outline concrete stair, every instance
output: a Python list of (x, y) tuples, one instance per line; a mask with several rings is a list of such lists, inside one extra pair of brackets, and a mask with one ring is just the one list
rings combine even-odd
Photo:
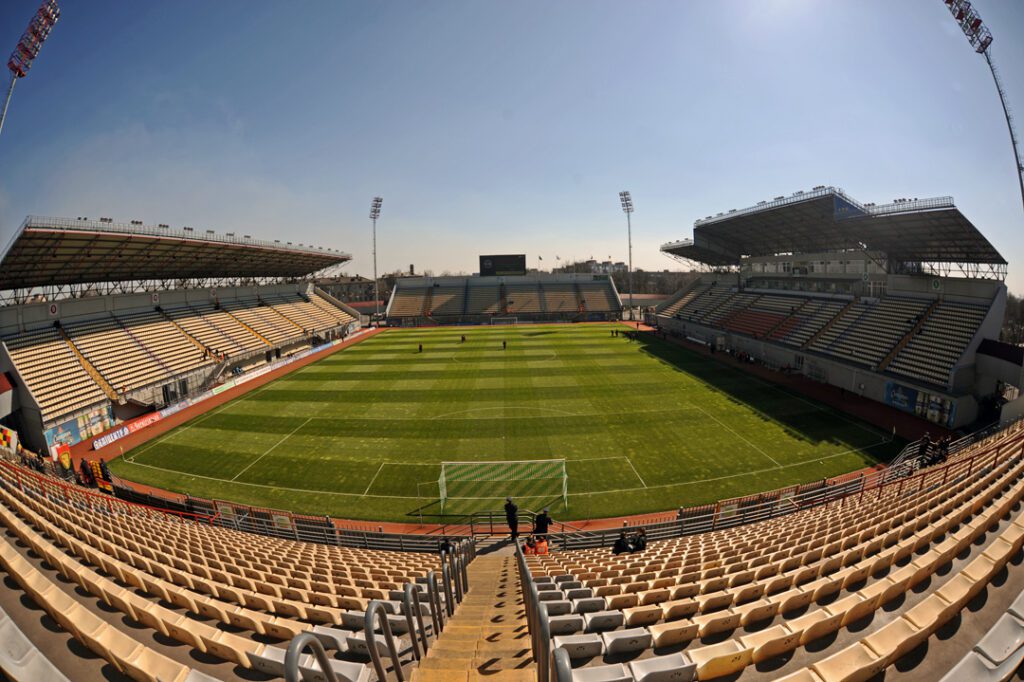
[(532, 682), (536, 677), (522, 597), (519, 588), (514, 556), (506, 553), (478, 556), (468, 567), (470, 590), (452, 618), (412, 675), (412, 682), (476, 682), (484, 678), (497, 682)]

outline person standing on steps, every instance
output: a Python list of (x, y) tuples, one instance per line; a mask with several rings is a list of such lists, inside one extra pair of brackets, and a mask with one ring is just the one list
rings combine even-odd
[(538, 538), (542, 538), (546, 540), (552, 520), (548, 512), (548, 508), (544, 508), (541, 514), (537, 515), (535, 519), (534, 535)]
[(511, 497), (507, 497), (504, 509), (506, 517), (506, 520), (510, 530), (512, 540), (515, 541), (518, 537), (518, 508)]

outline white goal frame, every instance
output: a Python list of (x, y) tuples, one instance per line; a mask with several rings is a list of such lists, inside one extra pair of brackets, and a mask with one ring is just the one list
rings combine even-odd
[(503, 316), (499, 317), (494, 317), (490, 318), (490, 325), (504, 325), (517, 326), (518, 322), (518, 317), (514, 316)]
[[(568, 478), (565, 458), (558, 459), (534, 460), (468, 461), (445, 461), (441, 463), (441, 470), (438, 481), (440, 503), (442, 514), (448, 500), (482, 500), (491, 499), (500, 500), (507, 496), (506, 492), (491, 496), (465, 497), (448, 495), (448, 486), (449, 482), (509, 483), (517, 481), (545, 480), (560, 481), (560, 491), (564, 506), (568, 509)], [(532, 476), (530, 472), (547, 466), (553, 475), (545, 476)], [(459, 470), (480, 470), (463, 479)]]

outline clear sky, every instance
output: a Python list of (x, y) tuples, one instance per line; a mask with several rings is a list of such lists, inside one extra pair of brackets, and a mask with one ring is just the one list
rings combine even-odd
[[(690, 236), (694, 219), (820, 184), (836, 184), (864, 203), (949, 194), (1010, 262), (1010, 290), (1024, 294), (1024, 218), (1005, 124), (986, 64), (968, 45), (941, 0), (625, 0), (297, 1), (245, 0), (61, 0), (63, 15), (28, 78), (19, 81), (0, 141), (0, 237), (5, 241), (27, 214), (144, 220), (343, 248), (355, 256), (349, 272), (371, 273), (368, 206), (375, 193), (385, 197), (378, 242), (380, 270), (474, 271), (479, 253), (527, 253), (531, 259), (626, 257), (625, 222), (616, 193), (627, 188), (634, 196), (634, 264), (645, 269), (680, 268), (657, 251), (662, 243)], [(1024, 4), (1015, 0), (977, 0), (976, 7), (994, 34), (993, 54), (1017, 111), (1024, 113)], [(0, 49), (12, 48), (37, 5), (36, 0), (0, 0)]]

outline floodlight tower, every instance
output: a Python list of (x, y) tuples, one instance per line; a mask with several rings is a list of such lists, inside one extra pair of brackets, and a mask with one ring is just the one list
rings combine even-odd
[(0, 132), (2, 128), (17, 79), (25, 77), (30, 69), (42, 46), (60, 16), (60, 9), (56, 0), (45, 0), (36, 12), (11, 55), (7, 64), (8, 69), (11, 73), (11, 78), (3, 106), (0, 110)]
[(621, 191), (619, 194), (621, 206), (623, 211), (627, 217), (628, 249), (628, 290), (629, 299), (630, 320), (633, 320), (633, 291), (632, 268), (632, 251), (631, 228), (631, 215), (634, 209), (630, 191)]
[(373, 267), (374, 283), (375, 309), (375, 316), (379, 316), (379, 295), (377, 265), (376, 238), (376, 224), (381, 212), (382, 201), (382, 197), (378, 196), (373, 198), (370, 211), (370, 217), (372, 221), (372, 236)]
[(1016, 165), (1017, 177), (1021, 194), (1022, 204), (1024, 204), (1024, 166), (1021, 161), (1016, 132), (1013, 124), (1013, 120), (1007, 104), (1005, 92), (991, 57), (989, 49), (993, 39), (989, 30), (984, 24), (980, 16), (968, 0), (943, 0), (946, 5), (971, 45), (977, 53), (984, 55), (999, 95), (1010, 136)]

